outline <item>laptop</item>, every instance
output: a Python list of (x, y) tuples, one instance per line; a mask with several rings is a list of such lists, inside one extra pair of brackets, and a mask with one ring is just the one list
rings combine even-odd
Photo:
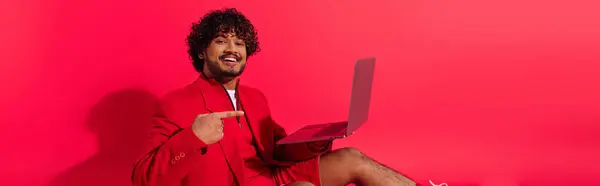
[(332, 140), (341, 138), (345, 138), (351, 135), (367, 121), (369, 113), (372, 85), (375, 67), (376, 57), (358, 59), (355, 65), (348, 118), (344, 121), (310, 125), (304, 127), (295, 132), (290, 134), (277, 142), (277, 144), (288, 144), (309, 142), (327, 140)]

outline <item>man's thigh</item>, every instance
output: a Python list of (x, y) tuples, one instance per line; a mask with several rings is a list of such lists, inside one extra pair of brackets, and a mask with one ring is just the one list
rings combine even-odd
[(274, 173), (274, 178), (277, 184), (277, 185), (281, 185), (290, 184), (294, 182), (310, 182), (316, 186), (320, 186), (321, 184), (319, 172), (319, 156), (305, 161), (298, 162), (290, 166), (277, 168)]

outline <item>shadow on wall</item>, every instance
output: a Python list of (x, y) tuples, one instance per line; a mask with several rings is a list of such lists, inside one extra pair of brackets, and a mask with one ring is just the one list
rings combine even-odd
[(48, 186), (131, 186), (130, 176), (135, 159), (142, 153), (147, 132), (150, 126), (152, 116), (153, 112), (158, 105), (158, 98), (151, 93), (142, 89), (126, 89), (110, 93), (101, 99), (92, 109), (87, 119), (86, 124), (89, 129), (96, 135), (99, 148), (97, 153), (83, 162), (63, 172), (53, 179)]

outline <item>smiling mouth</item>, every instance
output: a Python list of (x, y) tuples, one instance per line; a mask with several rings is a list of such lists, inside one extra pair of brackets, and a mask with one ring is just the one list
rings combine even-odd
[(226, 57), (222, 59), (224, 60), (222, 61), (229, 62), (238, 62), (237, 58), (231, 57)]
[(225, 56), (221, 56), (221, 60), (225, 61), (226, 62), (237, 62), (239, 61), (239, 57), (234, 55), (223, 55)]
[(236, 64), (240, 61), (239, 58), (239, 57), (231, 55), (228, 55), (221, 57), (221, 59), (224, 63), (225, 64), (229, 66), (232, 66)]

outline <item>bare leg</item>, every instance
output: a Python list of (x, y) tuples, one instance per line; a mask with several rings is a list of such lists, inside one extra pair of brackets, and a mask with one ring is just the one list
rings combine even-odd
[(308, 182), (295, 182), (290, 184), (284, 185), (287, 186), (314, 186), (312, 183)]
[(342, 148), (322, 156), (319, 163), (320, 165), (319, 170), (323, 186), (341, 186), (353, 183), (357, 185), (372, 186), (416, 186), (415, 182), (406, 177), (394, 170), (384, 165), (373, 160), (354, 148)]

